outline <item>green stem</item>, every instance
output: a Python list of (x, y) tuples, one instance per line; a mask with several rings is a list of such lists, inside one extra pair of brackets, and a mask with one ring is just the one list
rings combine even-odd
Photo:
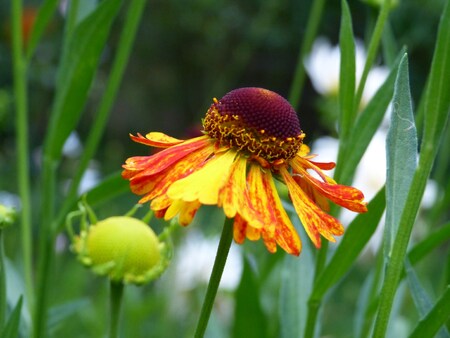
[(109, 338), (115, 338), (119, 337), (119, 328), (120, 320), (121, 306), (123, 298), (124, 284), (121, 282), (116, 282), (111, 280), (110, 285), (110, 319)]
[(21, 0), (14, 0), (11, 7), (12, 27), (12, 46), (14, 83), (14, 94), (16, 113), (16, 131), (17, 157), (17, 171), (18, 185), (21, 202), (21, 241), (23, 265), (27, 300), (30, 307), (34, 302), (34, 297), (32, 275), (32, 267), (31, 214), (30, 184), (29, 171), (28, 121), (27, 96), (27, 87), (26, 83), (27, 73), (27, 64), (23, 54), (22, 23), (22, 4)]
[(4, 230), (0, 229), (0, 329), (2, 329), (4, 325), (5, 321), (5, 315), (7, 306), (6, 289), (6, 277), (5, 273), (4, 254), (3, 235), (3, 231)]
[(54, 238), (51, 231), (51, 220), (53, 219), (54, 209), (56, 178), (56, 173), (57, 161), (45, 156), (43, 161), (42, 184), (42, 193), (41, 220), (39, 230), (39, 240), (37, 282), (37, 291), (36, 302), (34, 311), (33, 332), (33, 336), (37, 338), (45, 336), (45, 332), (47, 315), (48, 290), (49, 292), (51, 274), (50, 269), (52, 264), (53, 254), (53, 248)]
[(297, 109), (301, 96), (305, 79), (305, 69), (303, 63), (304, 59), (311, 49), (314, 40), (316, 36), (321, 19), (325, 2), (327, 0), (315, 0), (313, 3), (309, 14), (304, 37), (301, 45), (293, 80), (290, 91), (289, 97), (289, 101), (294, 108)]
[(399, 226), (392, 251), (392, 255), (387, 266), (386, 275), (381, 292), (378, 312), (373, 333), (373, 337), (384, 337), (386, 332), (393, 303), (403, 269), (403, 265), (411, 233), (420, 204), (422, 197), (432, 165), (434, 157), (434, 150), (428, 151), (430, 149), (426, 147), (420, 157), (419, 164), (412, 181), (410, 189), (401, 218)]
[(60, 210), (54, 226), (55, 231), (59, 231), (64, 224), (64, 218), (72, 207), (76, 200), (79, 185), (85, 171), (96, 152), (105, 128), (123, 76), (135, 38), (138, 26), (145, 8), (146, 0), (134, 0), (130, 3), (127, 15), (118, 45), (119, 46), (105, 91), (99, 106), (98, 113), (94, 120), (78, 167), (70, 186), (69, 191)]
[(228, 255), (233, 236), (233, 225), (234, 219), (226, 218), (224, 224), (218, 248), (213, 268), (206, 293), (200, 316), (195, 333), (195, 338), (200, 338), (204, 336), (211, 312), (212, 308), (217, 292)]
[(385, 26), (391, 7), (390, 0), (385, 0), (381, 8), (377, 19), (372, 37), (369, 44), (368, 50), (367, 57), (355, 97), (354, 109), (358, 110), (368, 75), (376, 57), (379, 45), (383, 34), (383, 30)]

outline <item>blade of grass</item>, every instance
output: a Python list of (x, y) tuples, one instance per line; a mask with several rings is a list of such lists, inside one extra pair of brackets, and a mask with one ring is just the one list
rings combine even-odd
[(447, 78), (450, 71), (450, 19), (450, 6), (447, 1), (442, 15), (439, 27), (437, 41), (432, 63), (425, 102), (425, 109), (427, 116), (424, 122), (424, 132), (418, 166), (414, 175), (410, 191), (407, 198), (404, 211), (400, 219), (399, 228), (393, 248), (390, 262), (388, 266), (380, 297), (380, 303), (373, 333), (373, 337), (383, 337), (386, 332), (393, 301), (399, 282), (410, 236), (425, 188), (439, 145), (448, 118), (450, 105), (450, 83)]

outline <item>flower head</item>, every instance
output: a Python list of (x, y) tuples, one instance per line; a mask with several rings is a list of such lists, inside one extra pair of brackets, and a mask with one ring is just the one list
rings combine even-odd
[(190, 140), (179, 140), (161, 133), (151, 132), (144, 137), (140, 134), (130, 137), (136, 142), (165, 149), (151, 156), (138, 156), (127, 159), (122, 176), (130, 181), (131, 191), (142, 196), (140, 203), (150, 202), (150, 206), (157, 216), (168, 220), (178, 215), (180, 225), (188, 225), (201, 205), (216, 205), (222, 208), (227, 218), (234, 218), (234, 240), (240, 244), (247, 238), (253, 241), (262, 238), (269, 252), (275, 252), (278, 245), (290, 254), (299, 255), (301, 248), (300, 238), (283, 207), (273, 179), (277, 178), (286, 184), (295, 209), (308, 235), (316, 247), (320, 247), (322, 236), (331, 241), (335, 241), (334, 236), (342, 235), (344, 230), (339, 221), (327, 214), (328, 200), (356, 212), (367, 212), (363, 194), (355, 188), (340, 185), (321, 171), (334, 168), (335, 163), (322, 163), (311, 160), (316, 156), (309, 154), (309, 148), (303, 144), (304, 136), (296, 112), (284, 98), (274, 92), (260, 88), (241, 88), (229, 92), (220, 100), (214, 99), (203, 121), (204, 135)]

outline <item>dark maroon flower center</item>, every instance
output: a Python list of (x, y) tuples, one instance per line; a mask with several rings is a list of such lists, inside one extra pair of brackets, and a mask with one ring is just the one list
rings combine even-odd
[(236, 89), (228, 93), (219, 101), (215, 100), (208, 111), (204, 120), (205, 131), (212, 137), (239, 150), (243, 150), (271, 161), (279, 159), (288, 159), (294, 157), (300, 148), (304, 135), (301, 130), (297, 114), (288, 101), (274, 92), (265, 89), (252, 87)]

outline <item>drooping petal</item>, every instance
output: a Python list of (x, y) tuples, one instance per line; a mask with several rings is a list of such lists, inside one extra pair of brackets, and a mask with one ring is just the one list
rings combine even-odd
[(216, 205), (218, 202), (219, 191), (225, 183), (227, 178), (228, 178), (230, 169), (236, 155), (235, 151), (230, 150), (220, 154), (217, 154), (209, 160), (206, 163), (203, 167), (184, 178), (173, 183), (169, 188), (167, 192), (168, 196), (173, 199), (180, 199), (189, 202), (197, 200), (202, 204), (211, 205)]
[(176, 200), (172, 202), (172, 203), (166, 211), (164, 215), (164, 220), (169, 220), (179, 214), (179, 218), (178, 221), (180, 225), (185, 226), (189, 225), (194, 217), (198, 209), (200, 208), (201, 204), (197, 201), (190, 202), (186, 202), (181, 200)]
[(323, 182), (310, 175), (305, 168), (301, 167), (295, 160), (292, 164), (294, 170), (300, 174), (301, 178), (305, 180), (321, 193), (323, 195), (335, 203), (348, 209), (360, 213), (367, 212), (367, 204), (364, 200), (364, 196), (361, 191), (353, 187), (336, 184), (333, 180), (327, 180)]
[(306, 231), (315, 246), (319, 248), (321, 244), (320, 235), (324, 236), (329, 241), (335, 242), (335, 238), (332, 236), (338, 236), (343, 234), (344, 230), (343, 226), (339, 222), (339, 221), (324, 212), (316, 205), (311, 200), (300, 187), (285, 168), (280, 168), (280, 172), (287, 186), (296, 211), (299, 216)]
[(246, 235), (247, 222), (238, 214), (237, 213), (234, 219), (233, 230), (233, 237), (236, 243), (241, 244), (245, 241)]
[(241, 210), (246, 207), (243, 202), (246, 186), (246, 167), (247, 161), (244, 156), (237, 155), (235, 160), (231, 167), (228, 178), (225, 183), (222, 187), (219, 192), (218, 202), (218, 206), (223, 208), (225, 215), (229, 218), (235, 217), (238, 210)]
[(154, 175), (161, 172), (187, 155), (199, 149), (206, 147), (211, 147), (211, 141), (205, 137), (201, 137), (194, 140), (190, 140), (169, 148), (150, 156), (140, 156), (128, 158), (123, 166), (125, 170), (121, 175), (125, 178), (130, 179), (131, 177), (148, 176)]
[[(262, 170), (258, 164), (251, 164), (248, 179), (249, 195), (251, 204), (258, 216), (260, 221), (263, 225), (261, 232), (266, 246), (270, 252), (274, 252), (274, 243), (276, 243), (287, 252), (295, 255), (299, 255), (301, 250), (301, 243), (297, 233), (282, 205), (275, 186), (271, 172), (268, 170)], [(251, 226), (254, 220), (248, 220), (248, 226)]]
[(130, 138), (134, 141), (138, 143), (144, 144), (149, 146), (165, 148), (169, 147), (185, 142), (184, 140), (180, 140), (159, 132), (152, 132), (145, 135), (145, 137), (138, 133), (137, 136), (130, 134)]

